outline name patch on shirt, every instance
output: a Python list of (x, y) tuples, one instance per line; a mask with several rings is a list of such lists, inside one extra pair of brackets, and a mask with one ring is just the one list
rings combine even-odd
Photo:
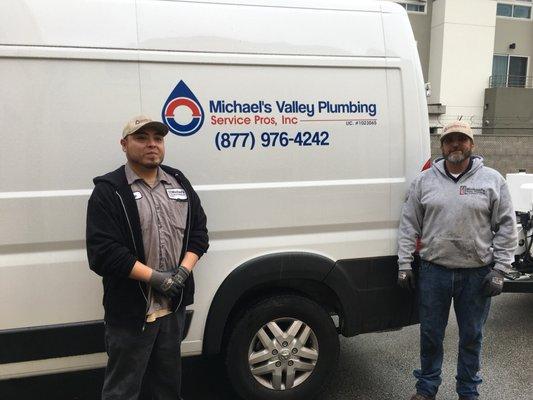
[(166, 189), (168, 197), (171, 199), (178, 200), (187, 200), (187, 195), (184, 189)]
[(141, 193), (142, 192), (137, 191), (135, 192), (133, 192), (133, 193), (135, 200), (138, 200), (142, 198), (143, 197)]
[(460, 186), (459, 194), (462, 195), (484, 195), (486, 194), (486, 190), (482, 188), (472, 188), (462, 185), (464, 186)]

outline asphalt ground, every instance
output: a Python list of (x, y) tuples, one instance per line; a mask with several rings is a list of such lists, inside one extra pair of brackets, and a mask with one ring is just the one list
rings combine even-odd
[[(418, 366), (418, 326), (412, 326), (399, 331), (360, 335), (353, 338), (341, 338), (341, 351), (337, 370), (318, 398), (322, 400), (352, 400), (409, 399), (414, 390), (415, 381), (412, 375), (412, 369)], [(485, 400), (533, 400), (533, 294), (504, 294), (493, 299), (492, 308), (485, 329), (482, 374), (484, 381), (480, 388), (481, 398)], [(58, 375), (37, 377), (0, 382), (0, 400), (49, 399), (98, 400), (103, 378), (103, 369)], [(236, 400), (218, 360), (208, 360), (201, 358), (184, 358), (183, 397), (187, 400)], [(443, 383), (437, 396), (439, 400), (455, 400), (455, 371), (458, 335), (456, 322), (452, 310), (445, 340), (445, 356), (443, 370)]]

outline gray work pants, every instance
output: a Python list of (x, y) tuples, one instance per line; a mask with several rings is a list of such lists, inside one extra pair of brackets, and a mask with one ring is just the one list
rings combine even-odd
[(185, 307), (180, 307), (176, 312), (157, 319), (153, 322), (147, 323), (144, 330), (106, 325), (105, 332), (106, 351), (109, 357), (106, 369), (102, 393), (102, 400), (137, 400), (144, 385), (149, 385), (149, 391), (153, 400), (175, 400), (180, 399), (181, 379), (181, 360), (180, 347), (183, 331), (185, 311)]

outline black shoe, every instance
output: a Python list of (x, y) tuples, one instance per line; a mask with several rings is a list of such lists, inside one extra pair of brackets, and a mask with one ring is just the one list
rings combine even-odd
[(430, 397), (417, 393), (413, 395), (410, 400), (434, 400), (437, 398), (434, 396), (430, 396)]

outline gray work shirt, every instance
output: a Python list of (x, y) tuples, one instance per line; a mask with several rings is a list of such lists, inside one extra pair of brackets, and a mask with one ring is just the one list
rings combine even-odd
[[(180, 261), (188, 210), (187, 197), (184, 191), (175, 178), (159, 168), (154, 186), (151, 187), (133, 171), (129, 164), (125, 164), (125, 172), (127, 181), (130, 186), (135, 198), (139, 214), (142, 233), (146, 265), (159, 271), (167, 271), (177, 268)], [(149, 294), (150, 304), (147, 313), (147, 321), (150, 322), (170, 312), (170, 299), (150, 289)]]

